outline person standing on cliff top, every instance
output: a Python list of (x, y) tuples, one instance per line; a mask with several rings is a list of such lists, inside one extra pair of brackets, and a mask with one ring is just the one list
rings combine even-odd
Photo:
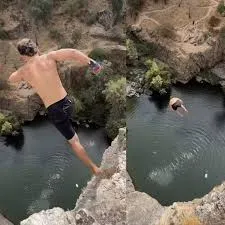
[(81, 144), (77, 135), (72, 125), (71, 120), (73, 108), (72, 103), (69, 99), (66, 91), (63, 86), (58, 73), (56, 63), (59, 61), (74, 60), (79, 62), (84, 65), (89, 65), (93, 73), (94, 74), (98, 74), (102, 68), (98, 63), (81, 52), (75, 49), (61, 49), (56, 51), (52, 51), (46, 54), (41, 55), (37, 46), (32, 40), (25, 38), (18, 42), (17, 47), (21, 59), (24, 63), (24, 65), (10, 75), (8, 82), (19, 82), (23, 80), (27, 82), (35, 89), (42, 100), (47, 110), (47, 113), (50, 120), (66, 139), (71, 146), (74, 152), (83, 163), (96, 175), (98, 175), (102, 173), (101, 169), (96, 165), (92, 161), (88, 156), (84, 148)]
[(174, 97), (170, 99), (169, 106), (171, 110), (176, 111), (182, 118), (183, 116), (183, 115), (179, 110), (179, 109), (183, 109), (187, 114), (188, 111), (183, 104), (183, 101), (181, 99)]

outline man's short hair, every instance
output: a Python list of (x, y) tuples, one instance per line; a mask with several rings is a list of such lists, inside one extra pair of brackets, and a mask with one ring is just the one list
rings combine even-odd
[(38, 48), (36, 44), (35, 44), (31, 39), (25, 38), (21, 40), (17, 43), (17, 48), (20, 54), (23, 55), (32, 57), (33, 56), (37, 54), (38, 50)]

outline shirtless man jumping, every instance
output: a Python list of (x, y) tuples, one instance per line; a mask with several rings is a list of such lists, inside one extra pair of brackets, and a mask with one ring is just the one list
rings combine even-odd
[(187, 113), (188, 111), (183, 104), (183, 101), (181, 99), (174, 97), (170, 99), (169, 106), (171, 110), (176, 111), (182, 118), (183, 116), (183, 114), (178, 110), (181, 108)]
[(17, 47), (24, 65), (15, 72), (10, 75), (9, 80), (11, 82), (19, 82), (23, 80), (29, 83), (36, 91), (42, 100), (46, 108), (50, 120), (61, 133), (65, 137), (80, 160), (96, 175), (100, 174), (101, 172), (100, 168), (95, 165), (88, 156), (83, 146), (80, 144), (79, 139), (71, 123), (71, 118), (73, 109), (72, 102), (68, 98), (67, 93), (62, 84), (57, 70), (56, 61), (76, 60), (85, 65), (89, 65), (95, 75), (101, 71), (101, 66), (92, 59), (88, 57), (80, 51), (73, 49), (62, 49), (41, 55), (36, 44), (31, 39), (23, 39), (17, 43)]

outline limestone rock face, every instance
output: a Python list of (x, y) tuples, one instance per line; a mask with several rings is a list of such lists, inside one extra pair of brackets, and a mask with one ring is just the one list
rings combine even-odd
[(136, 191), (132, 191), (134, 192), (129, 193), (126, 198), (127, 198), (127, 224), (132, 225), (157, 225), (159, 224), (159, 220), (162, 215), (164, 211), (164, 207), (160, 205), (157, 201), (145, 193), (143, 193)]
[(13, 225), (13, 224), (0, 214), (0, 224), (3, 225)]
[[(192, 1), (184, 0), (182, 1), (166, 1), (166, 5), (161, 1), (145, 1), (143, 6), (138, 15), (137, 19), (134, 21), (128, 19), (130, 31), (134, 36), (145, 43), (148, 43), (152, 48), (150, 55), (159, 59), (168, 64), (173, 69), (176, 76), (175, 81), (186, 83), (205, 69), (209, 69), (213, 67), (218, 63), (224, 59), (224, 40), (223, 29), (225, 22), (225, 18), (219, 15), (217, 11), (218, 2), (209, 0), (203, 1)], [(216, 23), (212, 23), (215, 19)]]
[(88, 210), (92, 216), (97, 221), (99, 225), (112, 224), (119, 225), (126, 224), (126, 178), (127, 174), (126, 169), (126, 134), (125, 129), (120, 129), (119, 135), (117, 137), (112, 143), (111, 147), (110, 147), (105, 151), (102, 162), (102, 168), (109, 169), (106, 178), (93, 177), (82, 194), (80, 196), (76, 204), (75, 211), (80, 211), (78, 210), (84, 209)]
[(196, 213), (201, 220), (203, 224), (208, 225), (219, 224), (224, 225), (225, 223), (225, 181), (223, 184), (219, 186), (214, 188), (210, 193), (206, 195), (201, 199), (199, 201), (198, 206), (196, 206), (195, 211), (196, 209)]
[(74, 215), (70, 212), (65, 212), (63, 209), (59, 208), (54, 208), (52, 209), (33, 214), (32, 216), (25, 220), (20, 223), (22, 225), (36, 225), (40, 224), (45, 225), (76, 225)]

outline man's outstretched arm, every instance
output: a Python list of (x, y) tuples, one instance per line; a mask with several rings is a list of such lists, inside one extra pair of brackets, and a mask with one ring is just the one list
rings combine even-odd
[(86, 55), (80, 51), (75, 49), (71, 49), (69, 48), (67, 49), (62, 49), (54, 51), (51, 52), (47, 54), (48, 56), (56, 61), (60, 61), (73, 60), (78, 61), (83, 64), (88, 64), (90, 62), (91, 58), (90, 58)]
[(98, 73), (102, 69), (100, 65), (92, 59), (85, 54), (78, 50), (74, 49), (69, 49), (70, 48), (66, 49), (62, 49), (55, 51), (53, 51), (47, 54), (47, 56), (56, 61), (70, 61), (72, 60), (80, 62), (81, 64), (88, 65), (91, 67), (94, 73)]

